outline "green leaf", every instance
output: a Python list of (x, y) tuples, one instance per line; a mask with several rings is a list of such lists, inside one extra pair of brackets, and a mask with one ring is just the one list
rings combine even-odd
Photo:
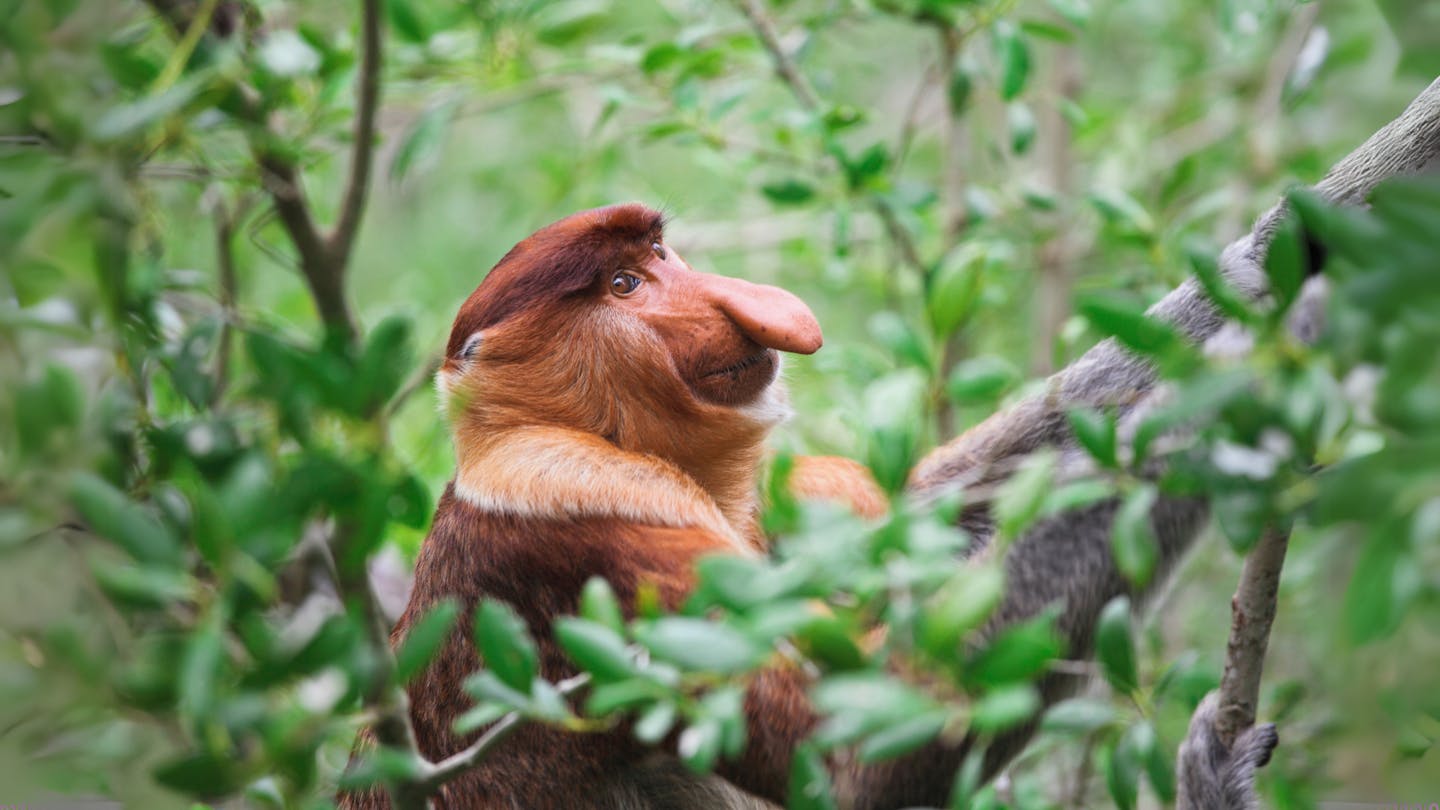
[(421, 530), (427, 525), (432, 514), (429, 492), (424, 482), (418, 476), (411, 474), (401, 474), (392, 484), (386, 504), (388, 508), (388, 518), (402, 525)]
[(1175, 766), (1150, 723), (1142, 720), (1130, 728), (1129, 735), (1148, 778), (1157, 795), (1167, 804), (1174, 802), (1176, 795)]
[(532, 707), (530, 689), (534, 684), (527, 684), (525, 692), (520, 691), (502, 681), (493, 671), (487, 669), (470, 676), (465, 681), (463, 687), (468, 694), (481, 701), (488, 701), (503, 706), (508, 710), (529, 711)]
[(951, 70), (947, 87), (947, 100), (949, 109), (952, 116), (958, 116), (964, 113), (969, 103), (973, 90), (973, 80), (969, 70), (963, 64), (956, 64)]
[(1123, 595), (1110, 600), (1102, 611), (1097, 623), (1095, 641), (1096, 654), (1106, 678), (1117, 691), (1128, 694), (1137, 689), (1139, 681), (1131, 630), (1131, 612), (1129, 599)]
[(186, 575), (172, 569), (161, 569), (123, 565), (102, 564), (97, 562), (91, 566), (97, 584), (110, 599), (123, 605), (142, 608), (166, 608), (176, 603), (186, 601), (192, 597), (193, 581)]
[(1224, 279), (1217, 261), (1207, 250), (1197, 249), (1187, 249), (1186, 253), (1195, 276), (1211, 302), (1226, 316), (1242, 323), (1252, 323), (1255, 319), (1255, 314), (1246, 300)]
[(1095, 207), (1107, 224), (1123, 234), (1147, 236), (1155, 234), (1155, 222), (1146, 209), (1128, 193), (1118, 189), (1096, 189), (1087, 196), (1088, 201)]
[(568, 45), (590, 32), (606, 19), (611, 10), (608, 0), (556, 0), (545, 4), (533, 18), (537, 39), (544, 44), (557, 47)]
[(868, 183), (882, 175), (890, 161), (889, 151), (883, 142), (876, 142), (869, 147), (856, 158), (842, 156), (842, 166), (845, 171), (848, 185), (851, 190), (860, 190), (866, 187)]
[(513, 711), (510, 707), (491, 703), (484, 703), (462, 713), (454, 722), (453, 729), (456, 734), (467, 735), (486, 727)]
[(648, 744), (655, 744), (662, 740), (674, 725), (677, 717), (677, 708), (674, 702), (663, 701), (655, 704), (641, 714), (634, 727), (634, 733), (637, 739)]
[(1025, 459), (1020, 468), (1002, 487), (995, 500), (994, 512), (999, 530), (1006, 537), (1017, 538), (1038, 516), (1046, 496), (1053, 486), (1056, 458), (1054, 452), (1037, 452)]
[(937, 591), (921, 614), (919, 643), (927, 653), (941, 661), (951, 660), (959, 654), (959, 644), (965, 634), (980, 627), (999, 605), (1004, 589), (1004, 573), (1000, 566), (994, 563), (959, 567), (947, 582)]
[(1133, 584), (1138, 587), (1148, 583), (1158, 562), (1159, 548), (1150, 519), (1150, 513), (1158, 495), (1155, 485), (1146, 483), (1137, 487), (1128, 494), (1116, 512), (1112, 529), (1112, 548), (1117, 566), (1123, 575)]
[(791, 810), (837, 810), (837, 805), (832, 795), (829, 770), (816, 747), (808, 742), (803, 742), (796, 748), (791, 765), (786, 806)]
[(932, 741), (944, 727), (949, 715), (943, 710), (938, 709), (900, 720), (868, 736), (856, 752), (860, 762), (871, 763), (895, 758), (911, 752)]
[(1060, 514), (1089, 507), (1101, 501), (1114, 497), (1116, 493), (1116, 487), (1112, 481), (1104, 479), (1084, 479), (1065, 484), (1047, 494), (1040, 512), (1042, 519)]
[(927, 314), (934, 333), (941, 338), (947, 337), (966, 323), (973, 311), (979, 296), (984, 275), (985, 255), (979, 251), (957, 253), (956, 259), (944, 262), (932, 277), (926, 295)]
[(202, 799), (221, 799), (243, 787), (249, 778), (239, 761), (235, 757), (196, 752), (166, 762), (155, 769), (153, 775), (158, 783), (186, 795)]
[(1085, 734), (1111, 725), (1119, 721), (1120, 715), (1109, 702), (1085, 698), (1073, 698), (1057, 704), (1048, 710), (1042, 719), (1041, 728), (1047, 731), (1074, 734)]
[(588, 715), (599, 717), (603, 717), (614, 712), (651, 704), (657, 701), (672, 700), (678, 698), (661, 684), (647, 677), (640, 677), (611, 683), (603, 683), (592, 689), (586, 700), (585, 708)]
[(372, 415), (385, 406), (398, 390), (414, 365), (411, 343), (411, 327), (408, 320), (397, 316), (391, 316), (380, 322), (370, 333), (359, 362), (356, 398), (360, 405), (359, 414), (367, 416)]
[(640, 59), (640, 67), (643, 72), (649, 75), (662, 71), (682, 60), (685, 55), (685, 50), (673, 42), (665, 41), (651, 46)]
[(1089, 20), (1091, 9), (1089, 0), (1049, 0), (1049, 6), (1068, 22), (1078, 28), (1085, 28)]
[(626, 647), (624, 640), (615, 629), (592, 620), (566, 617), (557, 620), (555, 626), (555, 636), (560, 645), (576, 664), (602, 682), (623, 680), (634, 675), (637, 671), (632, 656)]
[(1397, 583), (1403, 583), (1408, 574), (1413, 575), (1414, 556), (1409, 549), (1400, 525), (1393, 521), (1374, 530), (1358, 558), (1344, 597), (1344, 616), (1348, 638), (1357, 645), (1388, 637), (1397, 629), (1409, 601), (1408, 588), (1397, 588)]
[(1135, 749), (1122, 738), (1122, 742), (1111, 749), (1102, 749), (1102, 759), (1104, 767), (1107, 787), (1119, 810), (1134, 810), (1137, 802), (1140, 765)]
[(677, 746), (677, 752), (686, 766), (694, 773), (705, 773), (711, 770), (720, 753), (723, 731), (721, 722), (714, 718), (705, 718), (685, 729), (680, 735)]
[(1011, 389), (1021, 378), (1019, 371), (1010, 363), (1001, 358), (987, 355), (966, 360), (956, 364), (951, 370), (947, 383), (946, 390), (951, 399), (958, 404), (991, 403)]
[(996, 22), (993, 28), (994, 44), (1001, 67), (1000, 93), (1003, 100), (1010, 101), (1016, 98), (1023, 91), (1030, 73), (1030, 57), (1028, 47), (1021, 31), (1009, 21), (1003, 19)]
[(536, 679), (532, 684), (532, 703), (525, 713), (530, 717), (547, 723), (563, 724), (575, 718), (565, 697), (555, 685), (543, 679)]
[(1144, 309), (1134, 304), (1111, 297), (1092, 296), (1081, 300), (1077, 306), (1078, 311), (1098, 330), (1105, 334), (1113, 336), (1121, 343), (1132, 350), (1150, 357), (1157, 357), (1173, 349), (1183, 342), (1171, 326), (1146, 316)]
[(810, 201), (816, 196), (816, 191), (813, 185), (805, 181), (793, 178), (762, 184), (761, 191), (771, 202), (781, 206), (800, 205)]
[(385, 0), (385, 13), (390, 26), (404, 41), (421, 45), (429, 40), (429, 34), (426, 23), (415, 7), (416, 0)]
[(481, 653), (485, 666), (504, 683), (518, 691), (528, 693), (538, 670), (538, 652), (525, 623), (508, 604), (494, 600), (483, 600), (477, 609), (474, 626), (475, 641)]
[(225, 658), (224, 643), (227, 612), (221, 603), (212, 606), (196, 630), (187, 641), (180, 665), (178, 684), (178, 712), (198, 723), (206, 718), (212, 711), (215, 695), (215, 685)]
[(796, 631), (795, 641), (802, 651), (813, 660), (824, 665), (830, 671), (846, 671), (863, 667), (867, 661), (864, 654), (851, 636), (843, 622), (832, 616), (815, 616)]
[(21, 451), (27, 456), (41, 457), (55, 452), (55, 439), (57, 434), (78, 427), (84, 412), (83, 392), (75, 375), (65, 367), (49, 363), (39, 378), (16, 387), (14, 403), (15, 433)]
[(1047, 20), (1031, 20), (1020, 20), (1020, 30), (1033, 37), (1040, 39), (1047, 39), (1053, 42), (1071, 43), (1075, 41), (1075, 32), (1058, 23), (1054, 23)]
[(1118, 467), (1117, 452), (1117, 427), (1114, 412), (1101, 413), (1089, 408), (1077, 407), (1067, 411), (1067, 417), (1076, 439), (1102, 467), (1113, 469)]
[(90, 134), (97, 142), (112, 143), (132, 139), (182, 111), (206, 90), (211, 80), (211, 73), (201, 72), (186, 77), (167, 89), (137, 101), (114, 106), (102, 112), (95, 120)]
[(148, 510), (127, 498), (120, 492), (98, 477), (88, 473), (79, 473), (73, 480), (70, 493), (72, 502), (96, 533), (115, 542), (139, 562), (176, 566), (182, 561), (179, 543), (173, 533)]
[(458, 101), (452, 98), (428, 108), (414, 121), (400, 142), (390, 166), (390, 177), (392, 181), (402, 181), (415, 167), (427, 165), (435, 159), (439, 152), (459, 106)]
[(636, 638), (657, 656), (689, 670), (731, 674), (745, 671), (757, 664), (765, 651), (740, 632), (725, 625), (688, 617), (666, 617), (636, 627)]
[(711, 555), (701, 559), (695, 567), (700, 581), (696, 591), (725, 606), (738, 611), (747, 611), (751, 608), (772, 602), (793, 584), (791, 580), (776, 569), (767, 568), (761, 561), (746, 559), (730, 555)]
[(582, 617), (618, 633), (623, 632), (624, 626), (623, 615), (617, 598), (609, 583), (601, 577), (591, 577), (584, 586), (581, 593), (579, 612)]
[(459, 613), (459, 604), (454, 598), (447, 598), (433, 606), (417, 621), (411, 625), (395, 654), (395, 665), (394, 676), (397, 684), (406, 684), (423, 670), (434, 658), (451, 633)]
[(967, 680), (980, 686), (994, 688), (1029, 679), (1044, 670), (1062, 652), (1062, 643), (1055, 631), (1053, 613), (1046, 614), (1006, 629), (971, 659), (965, 671)]
[(1011, 150), (1018, 155), (1026, 154), (1034, 141), (1037, 133), (1037, 123), (1033, 112), (1027, 104), (1016, 101), (1007, 106), (1007, 124), (1010, 137)]
[(1287, 311), (1299, 292), (1305, 277), (1305, 249), (1302, 242), (1300, 228), (1295, 218), (1286, 216), (1275, 231), (1266, 254), (1264, 268), (1270, 283), (1270, 291), (1276, 300), (1279, 313)]
[(991, 691), (975, 704), (972, 713), (972, 725), (974, 729), (986, 733), (996, 733), (1016, 727), (1033, 716), (1041, 705), (1039, 696), (1034, 687), (1028, 684), (1014, 684)]
[(1272, 512), (1266, 492), (1251, 489), (1242, 489), (1217, 493), (1212, 499), (1212, 510), (1223, 533), (1232, 549), (1240, 554), (1245, 554), (1253, 547), (1272, 520)]

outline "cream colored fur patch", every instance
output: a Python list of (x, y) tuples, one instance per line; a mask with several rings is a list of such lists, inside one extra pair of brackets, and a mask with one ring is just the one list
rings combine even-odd
[(550, 426), (511, 429), (491, 438), (461, 459), (455, 482), (455, 494), (478, 508), (492, 512), (526, 517), (615, 518), (646, 525), (705, 529), (727, 539), (738, 553), (753, 557), (756, 552), (725, 519), (715, 502), (695, 481), (669, 463), (653, 457), (622, 450), (594, 435)]

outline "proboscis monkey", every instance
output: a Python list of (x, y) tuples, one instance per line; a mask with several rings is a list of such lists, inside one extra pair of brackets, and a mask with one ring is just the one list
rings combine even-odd
[[(767, 432), (787, 415), (786, 396), (777, 378), (780, 352), (812, 353), (821, 347), (821, 329), (807, 307), (788, 291), (694, 271), (664, 243), (661, 215), (640, 205), (619, 205), (576, 214), (537, 232), (506, 254), (465, 303), (457, 316), (438, 380), (454, 435), (458, 466), (418, 558), (414, 591), (392, 639), (398, 643), (412, 623), (445, 597), (459, 597), (467, 617), (480, 598), (504, 600), (516, 609), (540, 644), (542, 676), (556, 681), (575, 672), (551, 637), (552, 620), (575, 611), (582, 585), (593, 576), (606, 578), (623, 602), (632, 602), (641, 583), (651, 583), (668, 605), (678, 605), (693, 587), (692, 563), (704, 554), (758, 555), (766, 546), (758, 528), (757, 476)], [(716, 776), (693, 776), (667, 751), (647, 749), (623, 731), (576, 735), (538, 724), (524, 725), (475, 768), (444, 787), (435, 802), (440, 808), (740, 808), (784, 801), (793, 749), (816, 725), (799, 671), (776, 669), (759, 674), (746, 696), (749, 742), (739, 759), (719, 763)], [(833, 762), (836, 792), (845, 807), (895, 807), (944, 802), (968, 743), (932, 747), (904, 759), (865, 768), (838, 756)], [(461, 684), (481, 663), (465, 625), (455, 631), (430, 667), (408, 686), (413, 726), (422, 754), (438, 761), (471, 742), (452, 733), (452, 722), (470, 706)], [(868, 517), (885, 512), (886, 501), (858, 464), (812, 458), (798, 463), (792, 485), (802, 497), (837, 497)], [(1053, 561), (1012, 575), (1012, 587), (1029, 587), (1028, 578), (1054, 579), (1039, 594), (1069, 584), (1072, 592), (1115, 588), (1112, 563)], [(379, 789), (341, 797), (342, 808), (376, 808), (389, 804)], [(1082, 623), (1062, 628), (1083, 648), (1090, 627)], [(923, 492), (931, 462), (917, 477), (917, 491)]]

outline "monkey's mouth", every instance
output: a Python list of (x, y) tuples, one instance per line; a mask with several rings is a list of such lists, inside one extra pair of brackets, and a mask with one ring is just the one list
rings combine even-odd
[(725, 405), (741, 405), (754, 400), (774, 379), (779, 365), (775, 350), (764, 348), (759, 350), (725, 366), (703, 372), (691, 386), (699, 397), (713, 403)]

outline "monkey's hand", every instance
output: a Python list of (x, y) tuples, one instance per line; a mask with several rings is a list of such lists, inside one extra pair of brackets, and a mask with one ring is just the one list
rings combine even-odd
[(1226, 748), (1214, 730), (1218, 707), (1218, 692), (1212, 692), (1201, 702), (1193, 716), (1186, 739), (1179, 749), (1177, 769), (1178, 795), (1176, 810), (1253, 810), (1259, 806), (1254, 784), (1255, 770), (1267, 764), (1279, 739), (1274, 723), (1251, 727), (1238, 736), (1233, 746)]

